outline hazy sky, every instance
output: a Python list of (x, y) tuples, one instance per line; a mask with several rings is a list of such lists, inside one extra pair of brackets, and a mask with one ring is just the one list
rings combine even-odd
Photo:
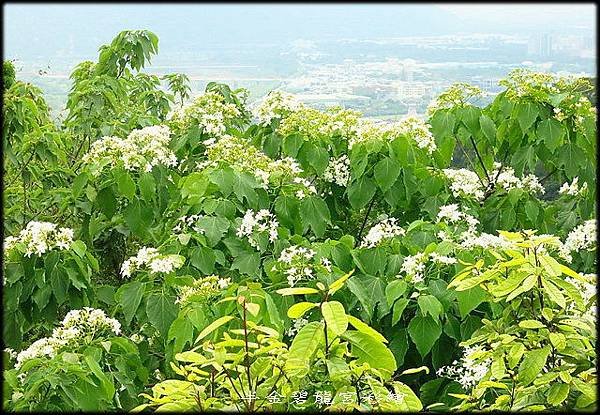
[(11, 58), (44, 60), (52, 57), (69, 55), (91, 57), (95, 55), (99, 45), (109, 42), (120, 31), (126, 29), (150, 29), (159, 36), (163, 55), (178, 50), (194, 51), (199, 48), (240, 47), (244, 45), (288, 44), (295, 39), (326, 40), (347, 38), (362, 39), (389, 37), (438, 35), (458, 33), (499, 33), (528, 36), (542, 33), (595, 35), (595, 4), (556, 4), (552, 3), (520, 4), (511, 3), (503, 4), (373, 4), (359, 3), (318, 5), (314, 4), (119, 4), (8, 4), (4, 3), (4, 56)]

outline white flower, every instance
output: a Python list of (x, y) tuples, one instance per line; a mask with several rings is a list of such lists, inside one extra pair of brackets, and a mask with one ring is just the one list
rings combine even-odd
[(416, 255), (410, 256), (405, 257), (401, 267), (401, 272), (404, 272), (410, 279), (414, 283), (418, 283), (424, 280), (425, 263), (427, 260), (427, 256), (423, 253), (417, 253)]
[(325, 181), (332, 183), (336, 183), (337, 185), (345, 187), (348, 183), (350, 178), (349, 160), (347, 155), (343, 155), (338, 158), (334, 158), (330, 159), (327, 167), (324, 173), (323, 177)]
[(258, 235), (264, 232), (267, 232), (269, 238), (269, 242), (273, 243), (277, 240), (279, 224), (274, 214), (265, 209), (262, 209), (255, 213), (252, 209), (247, 210), (237, 231), (236, 234), (239, 238), (246, 237), (251, 245), (256, 249), (259, 249), (258, 239)]
[(462, 169), (443, 169), (443, 173), (450, 181), (450, 189), (455, 197), (465, 196), (466, 197), (473, 197), (478, 200), (483, 199), (485, 190), (478, 175), (474, 172), (466, 169), (460, 168)]
[(394, 218), (387, 218), (372, 227), (364, 238), (361, 244), (361, 248), (373, 248), (380, 244), (383, 240), (404, 235), (406, 231), (397, 225), (397, 220)]
[(596, 220), (592, 219), (587, 221), (573, 229), (568, 235), (563, 245), (559, 249), (559, 255), (569, 262), (571, 261), (571, 252), (586, 250), (592, 250), (596, 248)]
[(142, 247), (135, 256), (131, 257), (124, 262), (121, 267), (121, 274), (123, 278), (129, 278), (134, 271), (143, 269), (147, 267), (151, 274), (160, 273), (169, 273), (181, 267), (184, 262), (184, 258), (179, 255), (163, 255), (155, 248)]
[[(92, 143), (90, 150), (83, 156), (82, 161), (86, 164), (94, 164), (104, 160), (112, 167), (122, 165), (126, 170), (145, 171), (150, 171), (154, 165), (163, 165), (173, 167), (177, 166), (178, 162), (173, 152), (169, 149), (170, 131), (167, 126), (150, 126), (140, 129), (134, 130), (124, 139), (116, 137), (105, 137)], [(92, 171), (94, 175), (100, 174), (101, 169)], [(104, 163), (98, 166), (103, 167)]]
[(301, 279), (312, 279), (314, 276), (313, 265), (311, 261), (317, 253), (314, 250), (295, 245), (293, 245), (283, 250), (280, 254), (276, 268), (279, 268), (286, 276), (289, 285), (292, 287)]
[(308, 324), (308, 320), (304, 318), (300, 317), (302, 318), (294, 319), (294, 323), (292, 327), (289, 328), (286, 332), (286, 333), (289, 337), (293, 336), (297, 333), (307, 324)]
[(86, 343), (101, 334), (105, 335), (111, 333), (119, 335), (121, 331), (121, 324), (115, 319), (109, 318), (102, 310), (85, 307), (80, 310), (72, 310), (67, 313), (60, 326), (54, 329), (51, 337), (42, 338), (34, 342), (26, 349), (22, 351), (17, 355), (15, 368), (19, 369), (24, 362), (28, 360), (44, 356), (52, 358), (65, 346), (70, 345), (77, 345), (81, 343)]
[(456, 258), (441, 255), (434, 252), (429, 254), (429, 259), (436, 263), (444, 264), (445, 265), (449, 265), (457, 263), (457, 262)]
[(202, 302), (206, 301), (221, 293), (221, 291), (228, 287), (231, 282), (230, 278), (222, 278), (215, 275), (211, 275), (194, 281), (191, 286), (180, 286), (178, 299), (174, 303), (181, 304), (186, 304), (191, 302), (192, 300)]
[(463, 218), (463, 214), (459, 210), (457, 204), (451, 204), (440, 207), (437, 217), (437, 221), (439, 222), (446, 219), (449, 223), (454, 223), (461, 220)]
[(56, 224), (45, 222), (41, 222), (31, 221), (26, 225), (25, 229), (21, 230), (18, 236), (14, 237), (7, 237), (4, 242), (4, 249), (7, 252), (13, 249), (17, 243), (21, 243), (25, 245), (25, 256), (29, 257), (34, 254), (39, 256), (55, 248), (62, 250), (69, 249), (73, 241), (73, 230), (69, 228), (58, 228)]
[(578, 182), (578, 177), (575, 177), (570, 185), (567, 181), (564, 183), (559, 190), (559, 194), (563, 195), (567, 195), (576, 196), (584, 192), (587, 188), (587, 182), (584, 182), (580, 188)]
[(180, 128), (188, 129), (196, 125), (201, 129), (204, 134), (214, 137), (220, 137), (224, 135), (228, 124), (241, 115), (239, 110), (234, 103), (225, 103), (222, 95), (214, 92), (208, 92), (196, 98), (192, 103), (185, 106), (172, 114), (171, 121)]
[(481, 379), (487, 374), (492, 361), (489, 359), (479, 362), (471, 356), (481, 352), (481, 349), (477, 348), (465, 348), (464, 354), (460, 361), (461, 362), (454, 361), (452, 366), (447, 366), (440, 368), (437, 372), (437, 376), (444, 376), (455, 380), (468, 390), (478, 384)]
[(281, 91), (271, 91), (262, 101), (258, 107), (252, 112), (258, 119), (260, 124), (265, 125), (269, 125), (274, 119), (281, 120), (302, 107), (302, 103), (301, 103), (295, 99), (294, 95)]

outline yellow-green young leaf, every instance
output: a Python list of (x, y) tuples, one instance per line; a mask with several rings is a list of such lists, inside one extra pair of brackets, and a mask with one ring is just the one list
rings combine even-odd
[(424, 374), (429, 374), (430, 371), (428, 367), (426, 366), (420, 366), (422, 367), (408, 369), (403, 371), (401, 374), (402, 375), (412, 374), (417, 373), (424, 371), (426, 373)]
[(519, 327), (527, 329), (537, 329), (546, 327), (544, 324), (536, 320), (524, 320), (518, 323)]
[(499, 380), (505, 377), (506, 375), (506, 369), (505, 365), (504, 360), (501, 356), (496, 356), (492, 361), (491, 367), (490, 368), (492, 376), (496, 379)]
[(331, 330), (335, 335), (341, 335), (347, 330), (348, 322), (348, 318), (345, 312), (345, 310), (342, 304), (336, 301), (332, 301), (330, 302), (324, 302), (321, 306), (321, 310), (326, 323), (327, 323), (327, 328)]
[(542, 277), (542, 284), (548, 297), (560, 307), (564, 309), (566, 306), (566, 301), (564, 296), (556, 286), (546, 279)]
[(351, 355), (358, 358), (357, 362), (359, 365), (363, 363), (368, 363), (370, 367), (380, 371), (385, 379), (389, 379), (391, 375), (396, 369), (396, 362), (393, 354), (383, 343), (366, 334), (356, 331), (347, 331), (342, 337), (349, 341), (351, 345)]
[(369, 335), (378, 340), (384, 343), (388, 342), (386, 338), (374, 329), (359, 319), (351, 315), (347, 315), (349, 323), (357, 330), (365, 334)]
[(285, 372), (290, 371), (292, 376), (303, 376), (308, 372), (311, 359), (316, 351), (324, 342), (324, 322), (310, 322), (303, 327), (294, 338), (288, 352), (288, 357), (285, 366)]
[(301, 317), (309, 310), (315, 307), (317, 307), (317, 304), (308, 302), (301, 302), (293, 305), (288, 309), (287, 313), (288, 317), (292, 319), (296, 319)]
[(537, 276), (535, 275), (530, 275), (524, 280), (522, 284), (509, 295), (506, 297), (506, 301), (510, 301), (519, 295), (527, 292), (532, 289), (535, 285), (537, 281)]
[(525, 346), (521, 343), (515, 343), (509, 350), (509, 352), (507, 358), (507, 362), (510, 369), (514, 368), (518, 362), (519, 362), (525, 351)]
[(547, 402), (551, 405), (556, 406), (560, 405), (567, 397), (570, 389), (568, 384), (560, 383), (556, 383), (551, 386), (548, 392), (547, 398)]
[(527, 274), (520, 272), (512, 272), (508, 278), (504, 279), (501, 283), (494, 287), (494, 289), (490, 292), (496, 297), (502, 297), (509, 294), (517, 288), (522, 283), (525, 278), (527, 278)]
[(479, 386), (485, 388), (493, 388), (508, 389), (508, 386), (505, 384), (499, 382), (493, 381), (484, 381), (480, 383)]
[(424, 409), (420, 400), (412, 390), (410, 387), (400, 382), (394, 381), (392, 384), (395, 394), (404, 397), (401, 401), (403, 405), (402, 411), (407, 412), (418, 412)]
[(464, 394), (448, 393), (448, 396), (454, 397), (459, 399), (468, 400), (471, 398), (469, 395)]
[(285, 288), (275, 291), (279, 294), (284, 296), (293, 295), (311, 294), (315, 294), (319, 292), (319, 291), (313, 288), (307, 287), (295, 287), (291, 288)]
[(581, 275), (571, 269), (565, 265), (559, 264), (559, 268), (563, 274), (572, 277), (576, 279), (581, 279)]
[(550, 349), (547, 345), (546, 347), (526, 352), (522, 362), (519, 366), (517, 380), (525, 386), (529, 385), (537, 376), (541, 371), (545, 364), (550, 353)]
[(195, 343), (196, 343), (211, 333), (218, 328), (232, 320), (235, 317), (231, 316), (223, 316), (213, 322), (203, 329), (198, 336), (195, 341)]
[(355, 269), (352, 270), (335, 281), (329, 286), (329, 291), (327, 292), (331, 295), (333, 294), (341, 288), (342, 288), (346, 280), (353, 274), (354, 270)]
[(259, 304), (253, 303), (244, 302), (243, 305), (247, 311), (256, 317), (258, 314), (260, 310), (260, 308)]
[(561, 264), (559, 263), (553, 258), (547, 255), (540, 255), (539, 260), (542, 266), (547, 273), (551, 276), (561, 276), (562, 272)]

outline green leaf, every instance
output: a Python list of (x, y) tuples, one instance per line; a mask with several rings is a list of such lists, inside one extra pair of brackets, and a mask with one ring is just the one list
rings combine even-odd
[(228, 219), (217, 216), (203, 216), (197, 220), (196, 225), (199, 229), (202, 229), (203, 233), (206, 237), (208, 242), (211, 247), (216, 245), (220, 241), (224, 234), (228, 231), (230, 224)]
[(203, 247), (199, 246), (201, 247), (196, 247), (191, 250), (190, 259), (190, 263), (201, 271), (207, 275), (213, 273), (215, 266), (216, 257), (212, 249), (207, 247)]
[[(354, 276), (347, 281), (347, 287), (360, 301), (369, 320), (372, 318), (375, 312), (375, 306), (379, 303), (380, 308), (382, 303), (388, 309), (385, 311), (389, 311), (385, 297), (382, 280), (378, 278), (370, 276)], [(385, 313), (379, 313), (382, 315)]]
[(277, 290), (276, 293), (277, 293), (284, 296), (291, 295), (312, 294), (318, 293), (319, 291), (313, 288), (307, 287), (295, 287), (291, 288), (286, 288)]
[(488, 298), (488, 292), (477, 286), (470, 289), (462, 291), (457, 291), (456, 296), (458, 304), (460, 314), (463, 318)]
[(104, 397), (109, 401), (112, 400), (115, 393), (115, 389), (113, 383), (106, 375), (102, 370), (99, 365), (90, 354), (85, 354), (84, 358), (88, 366), (94, 375), (100, 380), (102, 389), (104, 393)]
[(535, 320), (523, 320), (518, 323), (519, 327), (527, 329), (538, 329), (546, 327), (544, 324), (539, 321)]
[(121, 306), (125, 319), (125, 324), (130, 324), (130, 323), (140, 304), (144, 293), (144, 284), (138, 281), (134, 281), (121, 286), (118, 290), (115, 296), (116, 300)]
[(82, 194), (83, 190), (86, 185), (88, 181), (88, 176), (86, 172), (82, 172), (74, 179), (72, 187), (73, 197), (77, 198)]
[(380, 188), (384, 193), (389, 189), (390, 189), (399, 176), (401, 167), (399, 163), (395, 160), (389, 157), (386, 157), (377, 163), (374, 168), (374, 176), (375, 180)]
[(376, 187), (374, 181), (370, 178), (366, 176), (362, 176), (359, 180), (354, 182), (349, 186), (347, 190), (350, 203), (353, 209), (357, 210), (362, 208), (367, 205), (374, 195), (376, 191)]
[(562, 383), (555, 383), (549, 389), (547, 397), (547, 401), (550, 405), (555, 406), (559, 406), (567, 397), (569, 393), (570, 388), (568, 384)]
[(189, 197), (198, 198), (204, 195), (208, 187), (209, 182), (205, 174), (200, 172), (194, 172), (182, 179), (181, 191), (183, 199)]
[(428, 314), (430, 315), (437, 321), (439, 317), (443, 312), (443, 306), (435, 296), (431, 295), (422, 295), (418, 297), (417, 302), (421, 311), (424, 316)]
[(402, 315), (404, 310), (408, 304), (410, 299), (402, 298), (400, 299), (394, 303), (393, 307), (392, 318), (392, 325), (395, 325), (400, 319)]
[(170, 295), (166, 295), (162, 293), (152, 293), (148, 298), (146, 304), (146, 313), (149, 320), (156, 329), (158, 329), (162, 336), (166, 336), (170, 326), (177, 316), (178, 307), (175, 303), (176, 298)]
[(260, 272), (260, 254), (257, 252), (249, 252), (245, 251), (240, 253), (235, 258), (231, 266), (231, 270), (237, 269), (242, 273), (251, 276), (258, 276)]
[(340, 303), (336, 301), (332, 301), (328, 302), (323, 302), (321, 306), (321, 310), (326, 323), (327, 323), (327, 328), (331, 330), (334, 334), (338, 336), (343, 334), (347, 330), (348, 324), (348, 318), (345, 312), (344, 306)]
[(396, 362), (393, 354), (384, 344), (373, 337), (367, 334), (357, 331), (347, 331), (342, 337), (349, 341), (351, 345), (351, 354), (357, 358), (357, 364), (368, 363), (371, 367), (381, 371), (385, 379), (389, 379), (391, 375), (396, 369)]
[(537, 376), (545, 365), (550, 352), (550, 347), (546, 346), (546, 347), (526, 352), (522, 362), (519, 366), (517, 380), (524, 386), (528, 386)]
[(218, 328), (222, 326), (230, 321), (235, 317), (228, 315), (219, 318), (211, 323), (200, 332), (195, 341), (194, 344), (199, 342), (199, 341), (207, 336)]
[(300, 330), (294, 338), (290, 346), (287, 359), (284, 367), (286, 372), (293, 376), (302, 376), (309, 372), (311, 359), (317, 350), (324, 342), (324, 322), (310, 322), (300, 329)]
[(96, 196), (95, 202), (102, 212), (108, 219), (112, 219), (117, 207), (117, 201), (111, 188), (109, 187), (105, 187), (98, 192)]
[(545, 144), (548, 149), (553, 153), (556, 149), (562, 146), (565, 134), (565, 130), (561, 123), (557, 120), (553, 118), (549, 118), (539, 122), (537, 128), (537, 134), (538, 138), (542, 140)]
[(317, 307), (317, 304), (308, 302), (301, 302), (293, 305), (288, 309), (287, 313), (288, 317), (292, 319), (296, 319), (301, 317), (309, 310), (313, 308)]
[(399, 280), (394, 280), (387, 285), (385, 291), (386, 299), (389, 307), (391, 307), (395, 300), (401, 297), (405, 292), (407, 288), (406, 282)]
[(141, 174), (139, 182), (140, 193), (143, 199), (149, 202), (153, 199), (156, 190), (156, 186), (154, 176), (150, 173), (145, 172)]
[(135, 183), (128, 172), (124, 170), (116, 172), (116, 177), (117, 185), (119, 192), (131, 201), (135, 196), (136, 191), (136, 187)]
[(429, 316), (416, 316), (409, 322), (408, 331), (411, 339), (416, 346), (421, 356), (424, 357), (430, 352), (433, 346), (440, 336), (442, 331), (440, 323)]
[(532, 223), (536, 224), (539, 211), (539, 209), (537, 203), (532, 200), (528, 200), (525, 204), (525, 211), (528, 218)]
[(303, 225), (303, 232), (306, 232), (310, 227), (315, 235), (318, 237), (322, 237), (326, 230), (326, 226), (330, 221), (330, 212), (324, 200), (317, 196), (308, 196), (303, 199), (300, 204), (300, 214)]
[(490, 143), (494, 144), (496, 139), (496, 127), (494, 122), (491, 118), (486, 115), (482, 114), (479, 119), (480, 126), (483, 133)]
[(539, 113), (539, 109), (535, 103), (526, 102), (524, 103), (518, 103), (516, 106), (516, 115), (520, 126), (523, 133), (527, 132), (532, 125), (535, 121)]
[(362, 333), (369, 335), (375, 339), (381, 342), (386, 343), (388, 342), (386, 338), (374, 329), (368, 325), (357, 318), (351, 315), (347, 315), (348, 321), (355, 329)]
[(84, 242), (80, 240), (75, 240), (71, 245), (71, 249), (81, 258), (83, 258), (87, 249), (87, 248)]

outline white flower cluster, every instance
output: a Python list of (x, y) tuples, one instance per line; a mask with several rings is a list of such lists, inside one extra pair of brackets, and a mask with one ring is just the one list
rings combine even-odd
[(560, 256), (568, 262), (572, 261), (571, 253), (574, 251), (593, 250), (596, 248), (596, 228), (597, 224), (595, 219), (591, 219), (586, 221), (572, 230), (568, 235), (563, 245), (559, 249)]
[(207, 146), (206, 151), (207, 160), (198, 164), (196, 168), (201, 169), (209, 167), (214, 167), (221, 163), (226, 163), (230, 166), (242, 171), (253, 174), (261, 183), (264, 189), (268, 188), (269, 180), (277, 178), (286, 181), (290, 181), (303, 171), (297, 162), (292, 158), (288, 157), (278, 160), (273, 160), (242, 137), (234, 137), (229, 135), (225, 135), (215, 142)]
[(570, 185), (567, 181), (564, 183), (559, 190), (559, 194), (564, 195), (577, 196), (583, 193), (587, 188), (587, 182), (584, 182), (582, 186), (580, 187), (578, 182), (579, 178), (575, 177)]
[(335, 158), (330, 159), (327, 167), (325, 171), (323, 176), (324, 180), (331, 183), (335, 183), (340, 186), (346, 187), (350, 179), (350, 169), (349, 167), (350, 163), (347, 155), (342, 155), (341, 157)]
[(245, 214), (239, 227), (236, 234), (236, 235), (241, 238), (246, 236), (249, 242), (255, 249), (259, 249), (258, 237), (257, 233), (261, 234), (264, 232), (268, 233), (268, 240), (272, 243), (276, 241), (278, 236), (278, 228), (279, 224), (275, 215), (271, 213), (266, 209), (262, 209), (255, 213), (253, 209), (248, 209)]
[(194, 281), (191, 286), (184, 286), (180, 288), (179, 295), (175, 303), (184, 305), (189, 303), (192, 301), (204, 301), (220, 293), (221, 291), (229, 286), (231, 282), (231, 278), (222, 278), (215, 275), (211, 275)]
[(294, 245), (287, 248), (282, 251), (278, 260), (284, 270), (283, 271), (286, 276), (290, 287), (294, 287), (297, 282), (302, 279), (310, 279), (314, 278), (314, 272), (311, 261), (316, 254), (315, 250), (295, 245)]
[(177, 223), (173, 228), (173, 232), (178, 233), (188, 228), (190, 228), (196, 232), (201, 234), (205, 233), (203, 229), (196, 226), (195, 225), (198, 220), (204, 216), (199, 214), (194, 214), (189, 216), (183, 216), (179, 218)]
[(392, 238), (396, 236), (403, 236), (405, 233), (404, 229), (397, 225), (397, 221), (396, 218), (387, 218), (374, 225), (363, 239), (360, 246), (362, 248), (373, 248), (379, 245), (383, 240)]
[(490, 248), (499, 249), (510, 249), (514, 247), (514, 243), (501, 235), (495, 235), (484, 233), (477, 234), (469, 232), (465, 232), (461, 237), (462, 241), (460, 242), (460, 246), (466, 249), (481, 248), (486, 249)]
[[(486, 233), (478, 233), (477, 228), (479, 220), (473, 216), (460, 210), (458, 204), (451, 204), (440, 207), (438, 214), (437, 219), (438, 223), (443, 222), (451, 225), (458, 226), (458, 232), (453, 235), (445, 231), (440, 231), (437, 236), (444, 241), (448, 241), (457, 242), (459, 247), (464, 249), (483, 248), (508, 249), (514, 247), (513, 243), (502, 235), (494, 235)], [(460, 225), (466, 226), (462, 229)]]
[(484, 199), (484, 187), (478, 175), (474, 172), (467, 169), (462, 168), (460, 169), (443, 169), (443, 172), (446, 178), (450, 180), (450, 189), (455, 197), (473, 197), (478, 200)]
[(418, 148), (425, 149), (428, 154), (431, 154), (437, 147), (433, 136), (430, 130), (431, 126), (420, 119), (412, 116), (397, 122), (374, 121), (367, 119), (360, 119), (352, 129), (353, 133), (349, 140), (349, 148), (352, 148), (355, 143), (377, 140), (383, 140), (392, 141), (400, 136), (405, 136), (416, 142)]
[(169, 149), (170, 131), (167, 126), (151, 126), (132, 131), (125, 139), (114, 137), (105, 137), (93, 143), (88, 153), (83, 156), (82, 161), (87, 164), (97, 164), (101, 169), (93, 170), (93, 174), (98, 175), (105, 164), (98, 164), (104, 161), (112, 167), (121, 166), (130, 171), (137, 170), (151, 171), (155, 165), (163, 165), (172, 167), (177, 165), (176, 155)]
[(299, 185), (300, 188), (297, 190), (295, 194), (298, 199), (304, 199), (308, 195), (317, 193), (315, 186), (307, 179), (300, 177), (296, 177), (292, 180), (294, 184)]
[(280, 120), (286, 117), (291, 113), (294, 112), (303, 107), (302, 103), (297, 100), (294, 95), (281, 91), (271, 91), (262, 101), (258, 107), (253, 111), (254, 116), (258, 118), (260, 124), (265, 125), (269, 125), (272, 120), (276, 119)]
[(425, 264), (426, 264), (428, 258), (426, 254), (422, 253), (417, 253), (417, 254), (410, 256), (405, 257), (401, 267), (401, 272), (403, 272), (410, 278), (411, 282), (416, 283), (422, 282), (424, 279)]
[(17, 354), (15, 367), (19, 369), (25, 361), (40, 357), (46, 356), (52, 358), (65, 346), (77, 345), (79, 343), (84, 342), (88, 343), (99, 335), (111, 333), (119, 335), (121, 331), (121, 324), (115, 319), (109, 318), (102, 310), (85, 307), (84, 309), (78, 310), (73, 310), (67, 313), (60, 326), (54, 329), (51, 337), (42, 338), (34, 342), (26, 349)]
[(235, 104), (225, 103), (223, 98), (220, 94), (213, 92), (208, 92), (198, 97), (191, 103), (172, 114), (171, 121), (181, 128), (186, 129), (196, 125), (202, 129), (204, 133), (216, 137), (222, 137), (225, 133), (227, 124), (241, 115)]
[(123, 278), (129, 278), (135, 270), (140, 270), (146, 267), (151, 274), (162, 273), (169, 273), (181, 267), (185, 261), (184, 257), (177, 255), (163, 255), (155, 248), (142, 247), (135, 256), (132, 256), (123, 263), (121, 269), (121, 274)]
[(12, 250), (16, 244), (23, 244), (25, 247), (25, 256), (29, 257), (34, 254), (39, 256), (55, 248), (62, 250), (69, 249), (73, 241), (73, 230), (69, 228), (60, 228), (55, 224), (47, 222), (43, 222), (31, 221), (26, 225), (25, 229), (21, 230), (18, 236), (13, 236), (7, 237), (4, 241), (4, 248), (5, 252)]
[(427, 112), (431, 117), (437, 110), (451, 109), (455, 107), (462, 107), (469, 103), (470, 100), (484, 96), (486, 94), (480, 88), (464, 83), (455, 83), (442, 93), (432, 102), (428, 105)]
[(298, 333), (309, 321), (307, 319), (300, 317), (302, 318), (294, 319), (294, 322), (293, 326), (289, 328), (286, 332), (287, 336), (291, 337)]
[(415, 116), (409, 116), (397, 123), (393, 123), (389, 128), (397, 135), (405, 135), (414, 140), (418, 148), (425, 149), (428, 154), (432, 154), (437, 148), (434, 137), (430, 130), (431, 126)]
[(528, 190), (532, 193), (537, 194), (537, 193), (544, 194), (545, 190), (535, 175), (531, 174), (525, 176), (521, 179), (515, 176), (513, 167), (505, 167), (501, 169), (501, 163), (494, 163), (494, 170), (491, 172), (490, 177), (495, 179), (495, 185), (503, 189), (507, 192), (515, 188)]
[(492, 360), (488, 359), (478, 363), (476, 359), (471, 356), (482, 351), (478, 348), (465, 348), (464, 354), (460, 361), (454, 361), (451, 366), (446, 366), (441, 368), (436, 372), (438, 376), (443, 376), (457, 381), (464, 388), (468, 390), (476, 386), (479, 382), (488, 373)]

